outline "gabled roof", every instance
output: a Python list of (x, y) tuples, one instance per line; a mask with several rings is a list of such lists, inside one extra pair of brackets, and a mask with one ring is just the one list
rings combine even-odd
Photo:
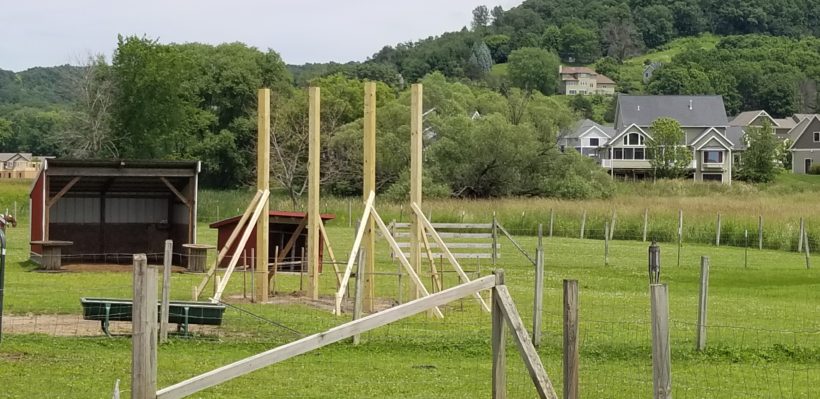
[(802, 119), (793, 129), (789, 131), (788, 136), (791, 142), (789, 149), (793, 148), (807, 130), (812, 121), (816, 120), (820, 120), (820, 115), (814, 114), (809, 117)]
[(614, 128), (603, 126), (589, 119), (585, 119), (577, 122), (563, 133), (559, 138), (579, 138), (593, 129), (598, 129), (600, 132), (608, 137), (612, 137), (615, 132)]
[(772, 123), (779, 126), (778, 122), (773, 118), (764, 110), (756, 110), (752, 111), (746, 111), (739, 114), (732, 119), (729, 123), (730, 126), (739, 126), (743, 127), (748, 126), (758, 118), (758, 117), (763, 116), (769, 118)]
[(592, 69), (588, 67), (577, 67), (565, 66), (561, 66), (559, 72), (562, 74), (575, 74), (582, 73), (596, 75), (598, 74)]
[(32, 153), (0, 153), (0, 162), (6, 162), (14, 160), (21, 159), (27, 161), (32, 161)]
[(802, 120), (810, 118), (818, 114), (796, 114), (790, 119), (792, 119), (796, 122), (800, 122)]
[(599, 84), (615, 84), (615, 82), (611, 79), (604, 75), (600, 74), (598, 74), (596, 78), (596, 82)]
[(727, 126), (728, 122), (722, 97), (717, 95), (691, 96), (678, 95), (662, 96), (642, 96), (620, 95), (618, 98), (615, 128), (620, 131), (625, 127), (633, 124), (644, 127), (648, 127), (657, 119), (661, 117), (667, 117), (677, 120), (683, 127), (716, 127)]
[(621, 130), (617, 135), (616, 135), (609, 140), (605, 146), (605, 147), (609, 147), (615, 143), (629, 131), (634, 127), (642, 134), (647, 138), (652, 139), (652, 138), (646, 131), (636, 124), (632, 124)]
[(776, 125), (775, 127), (778, 129), (790, 129), (796, 126), (797, 122), (792, 118), (786, 118), (780, 119), (774, 118), (773, 120), (775, 121)]
[(708, 143), (712, 139), (716, 139), (724, 148), (732, 150), (735, 146), (732, 142), (721, 134), (718, 130), (713, 127), (707, 129), (690, 144), (695, 150), (699, 150)]

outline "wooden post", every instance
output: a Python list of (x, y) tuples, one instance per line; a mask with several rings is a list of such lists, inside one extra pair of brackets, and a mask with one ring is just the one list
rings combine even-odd
[(717, 215), (716, 232), (716, 237), (715, 242), (718, 247), (720, 246), (721, 226), (721, 215), (719, 211)]
[(132, 399), (152, 399), (156, 397), (157, 369), (157, 270), (148, 266), (146, 254), (134, 254), (133, 259), (133, 299), (132, 322)]
[(550, 209), (550, 213), (549, 232), (549, 236), (551, 239), (553, 235), (554, 219), (554, 209)]
[(805, 258), (806, 268), (810, 270), (810, 253), (809, 244), (808, 233), (805, 229), (804, 232), (804, 240)]
[(493, 212), (492, 227), (492, 263), (494, 267), (497, 263), (498, 255), (498, 232), (497, 225), (498, 227), (496, 211)]
[(763, 250), (763, 222), (764, 224), (763, 216), (759, 214), (758, 228), (758, 232), (759, 250)]
[(167, 341), (168, 335), (169, 302), (170, 298), (170, 282), (173, 251), (173, 240), (167, 240), (165, 241), (163, 277), (160, 318), (160, 327), (159, 331), (160, 335), (160, 342), (163, 343)]
[(678, 234), (678, 241), (677, 262), (677, 266), (680, 266), (680, 259), (682, 243), (683, 229), (683, 214), (682, 209), (679, 209), (679, 213)]
[(804, 218), (800, 217), (799, 229), (798, 246), (798, 253), (802, 252), (803, 243), (804, 239), (805, 231)]
[(604, 243), (605, 244), (604, 249), (604, 256), (605, 266), (608, 266), (609, 240), (609, 237), (607, 233), (609, 229), (609, 223), (605, 222)]
[(542, 334), (543, 303), (544, 277), (544, 264), (543, 249), (539, 246), (536, 250), (535, 286), (533, 314), (533, 327), (532, 342), (535, 347), (541, 346), (540, 345)]
[(563, 280), (563, 345), (564, 355), (563, 359), (564, 381), (564, 399), (577, 399), (579, 395), (579, 325), (578, 318), (579, 312), (578, 289), (578, 280)]
[(699, 352), (705, 350), (707, 338), (707, 320), (708, 298), (709, 272), (709, 257), (703, 256), (701, 258), (701, 267), (698, 314), (698, 318), (696, 332), (696, 348)]
[(613, 209), (611, 220), (611, 222), (607, 231), (608, 237), (610, 241), (614, 238), (614, 234), (616, 222), (617, 214), (616, 215), (616, 210)]
[(648, 208), (645, 208), (643, 224), (643, 242), (646, 242), (647, 238), (648, 224)]
[[(372, 82), (365, 82), (364, 93), (363, 166), (363, 201), (367, 201), (371, 192), (375, 193), (376, 189), (375, 183), (376, 161), (376, 84)], [(375, 246), (374, 223), (370, 215), (364, 215), (367, 219), (363, 234), (363, 244), (365, 261), (363, 310), (368, 313), (373, 312), (373, 301), (375, 294)]]
[[(264, 192), (270, 190), (269, 178), (270, 174), (270, 89), (260, 89), (258, 93), (258, 125), (257, 158), (257, 189)], [(256, 236), (255, 271), (256, 275), (255, 280), (255, 299), (263, 303), (267, 301), (269, 289), (268, 282), (269, 236), (269, 195), (265, 195), (259, 200), (264, 202), (261, 214), (258, 218), (256, 224)]]
[(586, 216), (586, 210), (584, 210), (582, 216), (580, 231), (580, 238), (583, 239), (584, 237), (585, 230)]
[(744, 268), (748, 268), (748, 229), (744, 229), (744, 238), (745, 242), (744, 247)]
[[(423, 89), (421, 84), (413, 84), (411, 87), (411, 113), (410, 118), (411, 132), (410, 155), (411, 160), (410, 175), (410, 202), (416, 204), (420, 209), (422, 205), (422, 149), (423, 127)], [(418, 216), (415, 212), (411, 214), (410, 223), (410, 263), (415, 270), (417, 274), (421, 274), (422, 269), (421, 244), (423, 236), (425, 233)], [(420, 298), (421, 292), (417, 287), (414, 298)]]
[[(363, 280), (364, 267), (365, 263), (363, 250), (360, 246), (358, 253), (358, 257), (355, 287), (353, 315), (353, 320), (356, 320), (362, 317), (363, 296), (364, 278)], [(357, 346), (360, 342), (360, 334), (353, 335), (353, 344)]]
[(665, 284), (651, 284), (650, 288), (652, 327), (652, 349), (653, 371), (653, 399), (672, 399), (671, 369), (671, 353), (669, 337), (669, 319), (668, 296), (668, 286)]
[[(492, 293), (492, 377), (492, 399), (506, 399), (506, 331), (505, 318), (501, 306), (501, 301), (496, 288), (492, 288)], [(496, 279), (496, 285), (504, 285), (504, 270), (497, 270), (494, 272)]]
[(309, 151), (308, 170), (309, 174), (308, 181), (308, 208), (307, 212), (308, 238), (307, 246), (308, 254), (307, 264), (308, 268), (308, 289), (313, 300), (318, 300), (319, 294), (319, 260), (321, 219), (320, 210), (320, 131), (321, 124), (320, 115), (320, 105), (321, 93), (319, 87), (309, 87)]

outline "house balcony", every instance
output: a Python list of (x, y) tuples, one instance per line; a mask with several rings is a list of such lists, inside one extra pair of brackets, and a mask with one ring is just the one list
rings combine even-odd
[[(601, 166), (605, 168), (612, 169), (652, 169), (652, 166), (650, 160), (623, 160), (601, 159)], [(696, 169), (697, 165), (696, 161), (690, 161), (689, 168), (692, 169)], [(721, 166), (723, 164), (718, 164)]]

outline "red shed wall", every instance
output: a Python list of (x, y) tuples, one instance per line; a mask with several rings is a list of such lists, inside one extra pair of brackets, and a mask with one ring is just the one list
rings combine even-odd
[[(269, 235), (269, 263), (273, 263), (275, 255), (274, 247), (285, 245), (281, 242), (287, 243), (290, 238), (290, 234), (285, 234), (285, 238), (280, 234), (275, 234), (272, 232), (280, 230), (282, 226), (286, 226), (295, 228), (297, 224), (284, 224), (270, 222), (269, 227), (271, 232)], [(239, 223), (235, 222), (223, 225), (218, 228), (218, 251), (224, 247), (233, 231)], [(252, 253), (256, 253), (256, 228), (254, 227), (244, 248), (250, 264)], [(229, 265), (231, 257), (238, 245), (241, 235), (235, 239), (225, 257), (219, 266), (224, 268)], [(323, 239), (320, 233), (319, 258), (320, 265), (318, 269), (322, 272), (323, 252)], [(238, 265), (242, 263), (244, 259), (240, 258)], [(301, 234), (306, 234), (306, 230)], [(243, 256), (242, 251), (239, 256)]]

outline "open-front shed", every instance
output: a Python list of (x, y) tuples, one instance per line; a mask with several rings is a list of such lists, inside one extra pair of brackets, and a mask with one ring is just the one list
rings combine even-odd
[[(278, 211), (269, 211), (269, 265), (277, 263), (280, 271), (301, 271), (304, 265), (303, 252), (307, 246), (307, 229), (306, 225), (307, 219), (306, 213), (300, 212)], [(213, 223), (208, 226), (218, 230), (218, 247), (223, 248), (240, 220), (240, 215)], [(254, 227), (244, 248), (240, 253), (242, 257), (246, 256), (251, 261), (256, 249), (256, 227)], [(320, 231), (319, 248), (320, 272), (324, 251), (323, 238)], [(320, 214), (322, 222), (334, 219), (336, 215), (330, 214)], [(227, 267), (230, 261), (231, 255), (227, 255), (223, 260), (219, 267)], [(233, 254), (238, 243), (234, 242), (227, 254)], [(277, 246), (280, 252), (278, 261), (274, 259)]]
[(54, 247), (60, 248), (56, 262), (62, 262), (130, 263), (132, 253), (144, 253), (161, 260), (164, 249), (164, 240), (174, 240), (174, 264), (181, 265), (185, 263), (182, 244), (196, 243), (197, 190), (200, 161), (166, 161), (128, 160), (104, 161), (48, 159), (35, 180), (30, 193), (30, 217), (31, 259), (39, 263), (51, 263)]

